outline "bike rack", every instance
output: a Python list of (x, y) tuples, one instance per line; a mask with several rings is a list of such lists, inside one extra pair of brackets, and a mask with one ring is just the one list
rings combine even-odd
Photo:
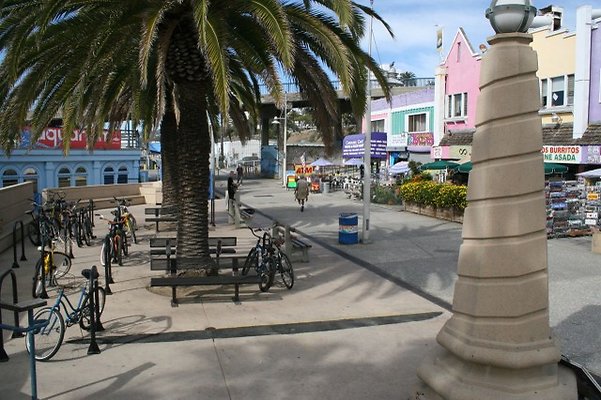
[[(0, 299), (1, 295), (2, 284), (5, 277), (9, 275), (11, 276), (12, 289), (13, 297), (13, 304), (19, 303), (18, 302), (17, 284), (16, 277), (16, 273), (10, 268), (0, 275)], [(4, 348), (4, 340), (0, 330), (0, 362), (5, 362), (9, 360), (9, 358)], [(15, 327), (19, 329), (19, 319), (18, 312), (14, 310), (14, 319)], [(20, 334), (13, 330), (12, 338), (22, 337), (22, 333)], [(2, 318), (2, 314), (0, 311), (0, 325), (4, 324), (3, 323)]]
[(17, 230), (20, 225), (21, 232), (21, 256), (20, 261), (26, 261), (27, 259), (25, 255), (24, 235), (25, 231), (23, 222), (20, 220), (15, 222), (13, 226), (12, 236), (13, 242), (13, 251), (14, 259), (13, 263), (12, 268), (20, 268), (19, 264), (17, 260)]
[(94, 203), (93, 199), (89, 199), (89, 211), (91, 223), (92, 227), (95, 227), (94, 220)]
[[(97, 306), (98, 302), (98, 275), (97, 268), (94, 264), (89, 272), (89, 300), (88, 304), (90, 316), (90, 344), (87, 353), (89, 355), (100, 354), (101, 352), (96, 341), (96, 331), (101, 331), (105, 328), (101, 325), (99, 317), (99, 310)], [(87, 272), (85, 269), (82, 273)]]
[(115, 283), (112, 277), (112, 271), (111, 248), (110, 235), (107, 234), (104, 239), (105, 243), (104, 247), (105, 251), (104, 257), (105, 259), (105, 291), (107, 295), (112, 294), (109, 284)]

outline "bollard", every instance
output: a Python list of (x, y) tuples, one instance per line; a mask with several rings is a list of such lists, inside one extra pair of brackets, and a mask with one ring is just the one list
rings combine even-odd
[(234, 196), (234, 202), (233, 200), (234, 208), (234, 219), (236, 229), (241, 227), (240, 201), (240, 195), (237, 191)]
[(95, 227), (94, 220), (94, 203), (93, 199), (89, 199), (89, 217), (91, 221), (91, 226), (94, 227)]
[(89, 288), (88, 295), (89, 301), (88, 303), (90, 319), (90, 344), (87, 353), (88, 355), (99, 354), (101, 353), (96, 341), (96, 302), (97, 294), (95, 295), (94, 293), (97, 282), (98, 273), (96, 267), (97, 266), (93, 266), (89, 274)]
[(20, 268), (19, 264), (17, 260), (17, 232), (18, 226), (20, 226), (21, 232), (21, 256), (20, 260), (23, 261), (27, 260), (25, 256), (24, 235), (24, 223), (20, 220), (15, 222), (13, 226), (12, 238), (13, 240), (13, 256), (14, 260), (13, 263), (12, 268)]
[(292, 254), (292, 248), (291, 235), (290, 231), (291, 231), (290, 225), (285, 225), (285, 237), (284, 235), (285, 243), (285, 252), (290, 258)]

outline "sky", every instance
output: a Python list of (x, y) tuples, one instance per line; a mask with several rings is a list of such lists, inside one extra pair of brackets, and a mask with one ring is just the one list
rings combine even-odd
[[(393, 62), (397, 72), (411, 71), (418, 77), (434, 77), (436, 66), (441, 62), (441, 55), (436, 50), (436, 32), (439, 26), (443, 28), (443, 46), (442, 57), (446, 56), (451, 43), (460, 27), (464, 30), (476, 53), (480, 44), (486, 44), (486, 38), (492, 36), (494, 32), (484, 15), (491, 2), (486, 0), (373, 0), (373, 7), (392, 28), (395, 38), (391, 38), (382, 25), (374, 20), (371, 55), (380, 64), (389, 64)], [(537, 9), (552, 5), (562, 7), (564, 11), (563, 18), (563, 26), (574, 32), (577, 6), (591, 4), (597, 9), (597, 0), (558, 0), (556, 1), (530, 1)], [(360, 4), (370, 6), (370, 0), (355, 0)], [(364, 50), (368, 52), (368, 42), (367, 37), (363, 43)]]

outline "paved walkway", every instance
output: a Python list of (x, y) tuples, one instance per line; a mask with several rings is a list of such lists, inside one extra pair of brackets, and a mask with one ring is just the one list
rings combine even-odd
[[(290, 292), (280, 282), (268, 293), (261, 293), (256, 286), (242, 288), (242, 305), (231, 302), (232, 288), (210, 287), (189, 292), (181, 306), (172, 309), (167, 295), (148, 291), (149, 277), (148, 238), (154, 235), (152, 224), (143, 224), (139, 244), (133, 246), (124, 266), (114, 268), (115, 281), (102, 318), (106, 331), (99, 334), (100, 355), (87, 356), (88, 337), (75, 326), (68, 329), (65, 343), (51, 362), (38, 364), (39, 394), (41, 399), (83, 399), (88, 397), (118, 399), (410, 399), (417, 379), (414, 371), (426, 352), (435, 346), (435, 336), (449, 315), (462, 225), (401, 212), (399, 207), (372, 205), (371, 244), (343, 245), (338, 244), (338, 217), (341, 212), (362, 213), (362, 204), (337, 193), (312, 195), (303, 214), (294, 202), (292, 192), (284, 190), (276, 180), (247, 180), (241, 189), (242, 201), (258, 211), (249, 223), (258, 226), (269, 226), (271, 217), (294, 226), (313, 241), (309, 263), (294, 262), (297, 280)], [(590, 253), (590, 238), (553, 240), (549, 242), (549, 263), (551, 275), (551, 321), (564, 352), (599, 372), (599, 297), (594, 289), (600, 282), (596, 269), (601, 256)], [(0, 399), (25, 399), (30, 395), (28, 365), (23, 339), (9, 339), (5, 346), (11, 361), (0, 364)], [(254, 243), (249, 231), (227, 225), (224, 201), (217, 199), (215, 236), (238, 235), (242, 253)], [(99, 240), (93, 247), (75, 249), (72, 283), (79, 281), (79, 271), (99, 262)], [(17, 270), (21, 298), (28, 298), (36, 251), (27, 245), (27, 261)], [(12, 265), (12, 252), (0, 253), (0, 271)], [(139, 221), (143, 221), (143, 206), (131, 207)], [(100, 237), (105, 228), (98, 220), (96, 230)], [(5, 282), (2, 299), (10, 293)], [(217, 182), (222, 191), (226, 182)]]
[[(261, 293), (256, 286), (242, 287), (242, 305), (231, 302), (232, 288), (209, 287), (190, 293), (178, 308), (170, 308), (169, 297), (148, 291), (149, 276), (148, 240), (153, 234), (151, 224), (146, 224), (123, 267), (114, 268), (113, 295), (108, 297), (102, 320), (106, 330), (97, 336), (102, 354), (87, 356), (87, 335), (76, 326), (68, 328), (64, 344), (52, 361), (38, 364), (39, 398), (44, 399), (303, 399), (408, 399), (416, 382), (415, 368), (426, 350), (433, 345), (435, 335), (448, 315), (440, 307), (317, 245), (311, 249), (311, 263), (294, 263), (297, 279), (295, 285), (289, 292), (280, 282), (268, 293)], [(0, 399), (24, 399), (30, 396), (28, 359), (24, 347), (24, 339), (8, 339), (5, 348), (11, 359), (0, 365)], [(217, 201), (217, 226), (212, 236), (234, 235), (240, 236), (240, 251), (246, 251), (253, 241), (247, 229), (236, 230), (227, 225), (223, 201)], [(99, 262), (100, 240), (93, 247), (76, 249), (70, 284), (80, 281), (79, 271)], [(29, 296), (32, 269), (36, 258), (35, 248), (27, 245), (27, 259), (17, 271), (21, 300)], [(11, 266), (13, 252), (5, 252), (0, 257), (1, 265)], [(143, 206), (131, 207), (139, 221), (143, 221)], [(268, 225), (269, 221), (258, 215), (252, 220), (259, 225)], [(97, 220), (96, 232), (100, 236), (105, 227)], [(4, 285), (3, 300), (11, 292)]]
[[(338, 217), (341, 212), (357, 213), (360, 217), (358, 227), (361, 231), (363, 202), (348, 199), (344, 192), (312, 195), (302, 214), (293, 199), (292, 191), (286, 191), (277, 180), (248, 180), (241, 189), (241, 201), (275, 219), (288, 222), (306, 235), (335, 253), (352, 260), (403, 287), (407, 287), (448, 310), (451, 306), (456, 275), (462, 225), (401, 211), (401, 207), (372, 204), (370, 211), (371, 219), (370, 244), (338, 245)], [(601, 326), (601, 297), (599, 290), (601, 286), (601, 254), (591, 253), (591, 236), (585, 237), (553, 239), (548, 241), (548, 253), (550, 305), (550, 322), (562, 353), (601, 376), (601, 336), (598, 331)], [(225, 187), (225, 182), (218, 182), (218, 187)]]

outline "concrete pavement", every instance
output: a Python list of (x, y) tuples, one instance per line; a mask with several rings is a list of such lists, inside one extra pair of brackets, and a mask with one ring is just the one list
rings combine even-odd
[[(244, 203), (258, 211), (249, 223), (256, 226), (270, 226), (272, 218), (292, 225), (313, 242), (309, 263), (294, 262), (297, 281), (290, 292), (279, 282), (269, 293), (261, 293), (256, 286), (242, 288), (240, 305), (233, 304), (231, 287), (205, 287), (187, 291), (179, 308), (170, 308), (168, 291), (148, 290), (149, 278), (157, 273), (149, 271), (148, 238), (154, 235), (152, 224), (142, 224), (139, 245), (133, 245), (124, 266), (114, 268), (115, 281), (102, 320), (106, 330), (97, 336), (102, 354), (87, 356), (88, 336), (76, 326), (68, 329), (65, 343), (51, 362), (38, 363), (39, 396), (43, 399), (83, 399), (89, 397), (119, 399), (412, 399), (416, 367), (435, 344), (435, 336), (448, 317), (455, 279), (458, 250), (461, 243), (461, 225), (403, 212), (400, 207), (371, 205), (371, 244), (344, 245), (338, 244), (338, 219), (340, 212), (362, 213), (362, 203), (350, 200), (340, 192), (312, 195), (303, 214), (294, 201), (292, 192), (282, 189), (278, 180), (246, 180), (240, 191)], [(600, 282), (597, 270), (601, 256), (590, 253), (590, 238), (549, 240), (550, 297), (551, 323), (563, 353), (583, 363), (598, 375), (601, 370), (599, 349), (600, 299), (595, 290)], [(9, 339), (5, 346), (11, 360), (0, 364), (0, 399), (25, 399), (30, 394), (28, 364), (23, 339)], [(216, 226), (211, 236), (239, 236), (239, 251), (247, 251), (254, 241), (249, 231), (228, 225), (223, 200), (216, 200)], [(81, 281), (79, 271), (99, 262), (99, 239), (93, 247), (76, 249), (71, 284)], [(21, 299), (28, 298), (36, 250), (28, 244), (27, 260), (17, 272)], [(12, 265), (12, 251), (0, 254), (2, 270)], [(143, 222), (143, 206), (131, 207), (139, 221)], [(2, 289), (3, 301), (11, 294), (6, 281)], [(100, 237), (106, 228), (97, 220), (96, 232)], [(218, 189), (224, 190), (225, 182), (217, 181)]]
[[(358, 227), (361, 231), (363, 208), (363, 202), (348, 199), (344, 192), (311, 195), (302, 214), (294, 201), (292, 191), (286, 191), (277, 180), (246, 180), (241, 190), (241, 201), (274, 219), (285, 221), (298, 229), (304, 235), (339, 255), (355, 262), (402, 287), (408, 288), (449, 311), (451, 307), (461, 238), (461, 224), (425, 217), (402, 211), (402, 207), (372, 204), (370, 211), (371, 221), (370, 244), (342, 245), (338, 243), (338, 217), (341, 212), (357, 213), (360, 217)], [(585, 366), (594, 373), (601, 376), (601, 337), (598, 333), (601, 325), (601, 296), (598, 291), (601, 286), (601, 254), (591, 253), (591, 236), (553, 239), (548, 241), (549, 290), (550, 296), (550, 323), (562, 353), (571, 359)]]
[[(294, 263), (297, 280), (290, 292), (280, 282), (268, 293), (261, 293), (256, 286), (242, 288), (242, 304), (236, 305), (230, 299), (234, 290), (229, 287), (210, 287), (189, 291), (178, 308), (170, 307), (168, 295), (148, 290), (149, 278), (157, 273), (149, 271), (148, 240), (153, 234), (153, 224), (141, 224), (140, 243), (132, 246), (124, 267), (114, 267), (113, 295), (109, 296), (102, 319), (106, 331), (97, 334), (101, 354), (88, 356), (89, 337), (76, 326), (68, 328), (63, 346), (50, 362), (38, 363), (38, 391), (40, 399), (82, 399), (86, 398), (135, 399), (392, 399), (408, 399), (417, 380), (415, 369), (424, 351), (433, 345), (435, 335), (448, 315), (443, 309), (316, 244), (311, 248), (311, 263)], [(11, 360), (0, 365), (0, 399), (24, 399), (30, 397), (28, 360), (23, 339), (7, 339), (5, 346)], [(99, 262), (100, 240), (94, 246), (76, 249), (74, 263), (68, 282), (73, 286), (82, 281), (79, 271)], [(246, 251), (252, 242), (250, 231), (227, 226), (223, 201), (217, 201), (217, 224), (212, 236), (236, 235), (241, 239), (240, 251)], [(36, 250), (28, 244), (26, 260), (17, 271), (21, 299), (28, 298)], [(7, 267), (12, 264), (12, 252), (4, 252), (0, 260)], [(143, 206), (130, 207), (139, 220), (143, 222)], [(270, 222), (257, 214), (252, 223), (265, 226)], [(106, 228), (97, 220), (95, 232), (100, 237)], [(11, 292), (5, 282), (1, 296), (5, 301)]]

